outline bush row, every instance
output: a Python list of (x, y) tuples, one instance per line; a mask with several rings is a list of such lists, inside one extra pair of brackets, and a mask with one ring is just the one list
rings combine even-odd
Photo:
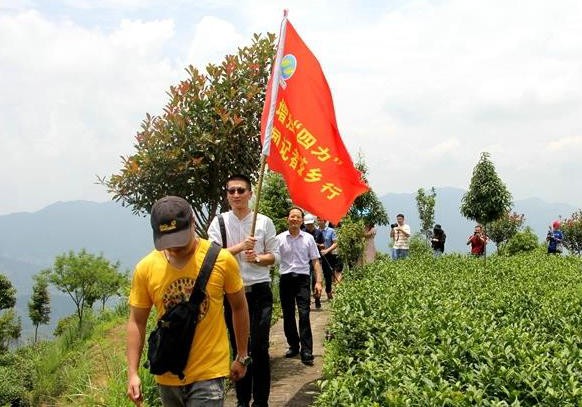
[(486, 406), (522, 405), (573, 406), (582, 405), (582, 272), (580, 259), (532, 253), (510, 257), (490, 256), (484, 266), (483, 259), (452, 255), (438, 259), (426, 258), (378, 262), (348, 274), (338, 289), (330, 325), (331, 339), (326, 345), (322, 391), (317, 401), (318, 406), (407, 406), (411, 405)]

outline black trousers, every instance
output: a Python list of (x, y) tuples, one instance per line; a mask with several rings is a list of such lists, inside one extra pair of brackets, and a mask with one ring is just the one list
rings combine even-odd
[[(237, 401), (249, 405), (252, 397), (254, 406), (268, 406), (271, 381), (271, 372), (269, 351), (269, 339), (273, 305), (273, 297), (270, 283), (260, 283), (245, 287), (247, 301), (249, 310), (250, 324), (249, 353), (252, 358), (252, 363), (248, 366), (246, 375), (240, 380), (236, 382)], [(225, 301), (225, 317), (231, 345), (234, 354), (236, 354), (236, 339), (234, 333), (232, 321), (232, 314), (229, 304)]]
[[(289, 347), (294, 350), (300, 350), (302, 353), (307, 352), (312, 353), (313, 347), (312, 333), (310, 323), (310, 276), (306, 274), (287, 273), (280, 276), (280, 297), (282, 310), (284, 321), (284, 331)], [(299, 318), (299, 330), (298, 332), (295, 314), (295, 307), (297, 307)]]
[(327, 294), (331, 294), (332, 290), (333, 272), (336, 265), (336, 254), (329, 253), (321, 257), (321, 262), (323, 274), (325, 281), (325, 290)]

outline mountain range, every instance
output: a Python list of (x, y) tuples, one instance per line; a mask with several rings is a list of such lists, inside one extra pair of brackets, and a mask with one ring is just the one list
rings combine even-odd
[[(114, 202), (99, 203), (86, 201), (56, 202), (39, 211), (30, 213), (17, 213), (0, 216), (0, 273), (6, 275), (17, 290), (17, 310), (23, 321), (23, 337), (29, 337), (32, 329), (28, 315), (27, 304), (31, 295), (33, 282), (32, 276), (53, 264), (56, 257), (71, 250), (75, 252), (85, 248), (89, 253), (100, 254), (113, 262), (120, 261), (121, 270), (132, 269), (138, 260), (153, 248), (149, 218), (132, 214), (131, 210)], [(459, 210), (464, 190), (444, 187), (436, 189), (435, 222), (441, 224), (447, 235), (446, 252), (467, 252), (466, 240), (475, 225), (461, 216)], [(567, 217), (578, 209), (568, 204), (548, 203), (536, 198), (514, 201), (514, 211), (525, 214), (526, 222), (543, 240), (549, 224), (560, 216)], [(403, 213), (413, 232), (418, 231), (420, 223), (416, 207), (415, 193), (392, 193), (379, 197), (388, 213), (392, 223), (398, 213)], [(72, 301), (64, 294), (52, 289), (51, 294), (51, 324), (39, 328), (39, 335), (49, 336), (58, 320), (74, 311)], [(378, 227), (376, 246), (379, 251), (389, 252), (389, 226)]]

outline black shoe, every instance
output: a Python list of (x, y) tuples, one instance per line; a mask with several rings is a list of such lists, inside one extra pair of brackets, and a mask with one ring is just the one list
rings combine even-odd
[(302, 352), (301, 357), (301, 362), (306, 365), (311, 366), (314, 364), (314, 357), (311, 352)]
[(285, 353), (285, 357), (288, 358), (292, 358), (298, 355), (299, 355), (299, 350), (293, 349), (294, 348), (289, 348), (287, 352)]
[(237, 402), (236, 407), (248, 407), (250, 406), (248, 402), (239, 402), (241, 401)]
[(315, 307), (316, 309), (320, 309), (321, 307), (321, 300), (319, 299), (315, 299)]

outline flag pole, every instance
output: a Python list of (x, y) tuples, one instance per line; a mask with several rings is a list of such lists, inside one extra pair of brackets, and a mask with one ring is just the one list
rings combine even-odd
[(271, 75), (271, 94), (266, 126), (265, 127), (265, 135), (261, 154), (259, 175), (258, 184), (256, 190), (256, 197), (250, 233), (250, 236), (254, 236), (258, 211), (262, 188), (267, 156), (269, 155), (274, 116), (280, 78), (280, 67), (283, 56), (285, 40), (286, 25), (288, 13), (288, 9), (284, 9), (283, 14), (283, 19), (281, 24), (276, 56)]

